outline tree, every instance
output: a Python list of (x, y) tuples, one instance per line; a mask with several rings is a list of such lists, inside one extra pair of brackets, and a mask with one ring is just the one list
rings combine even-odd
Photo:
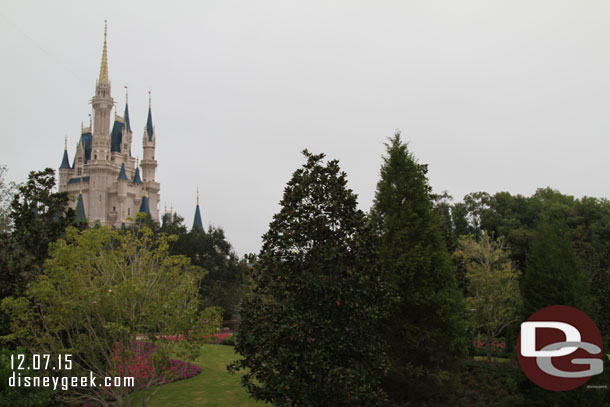
[(570, 305), (592, 315), (592, 299), (589, 292), (589, 278), (582, 272), (579, 262), (572, 245), (572, 236), (563, 218), (546, 215), (540, 222), (535, 230), (526, 260), (525, 272), (520, 285), (523, 302), (523, 313), (524, 318), (545, 307), (553, 305)]
[[(197, 292), (202, 273), (183, 256), (170, 256), (169, 250), (170, 237), (160, 236), (153, 240), (152, 231), (146, 227), (122, 233), (104, 226), (80, 232), (73, 228), (68, 229), (66, 237), (53, 244), (42, 275), (33, 282), (22, 297), (4, 299), (1, 306), (12, 317), (10, 334), (7, 339), (19, 339), (28, 351), (34, 354), (73, 354), (73, 365), (68, 376), (88, 376), (90, 370), (100, 383), (102, 377), (132, 376), (130, 366), (146, 357), (146, 367), (151, 371), (136, 377), (140, 380), (139, 387), (147, 388), (158, 383), (162, 376), (171, 374), (168, 363), (170, 353), (189, 359), (195, 357), (198, 344), (204, 336), (215, 332), (220, 322), (219, 310), (209, 308), (200, 314)], [(105, 405), (125, 405), (129, 387), (98, 387), (85, 388), (71, 387), (65, 398), (72, 402), (90, 401)], [(181, 333), (187, 340), (171, 340)], [(142, 349), (146, 346), (150, 355), (145, 355)], [(145, 337), (148, 345), (138, 338)]]
[(8, 168), (4, 165), (0, 165), (0, 234), (9, 232), (11, 227), (10, 212), (10, 203), (17, 187), (15, 183), (6, 181), (5, 176)]
[(356, 196), (347, 186), (346, 174), (341, 172), (336, 159), (323, 164), (324, 154), (314, 155), (305, 150), (306, 164), (296, 171), (284, 191), (280, 212), (275, 215), (268, 231), (263, 237), (263, 246), (252, 272), (253, 291), (243, 302), (239, 329), (236, 335), (236, 351), (244, 357), (228, 366), (231, 372), (247, 369), (242, 382), (255, 399), (270, 402), (278, 406), (375, 406), (384, 404), (385, 395), (378, 385), (386, 367), (379, 327), (387, 304), (391, 304), (375, 254), (375, 237), (362, 211), (358, 210)]
[(14, 196), (11, 205), (11, 212), (10, 216), (13, 224), (12, 237), (33, 256), (37, 265), (41, 267), (47, 256), (49, 244), (63, 236), (66, 228), (74, 222), (74, 211), (68, 207), (69, 198), (66, 192), (52, 192), (55, 185), (54, 170), (47, 167), (44, 171), (30, 172), (27, 182), (18, 188), (18, 192)]
[[(372, 219), (381, 238), (379, 254), (383, 266), (388, 273), (393, 288), (401, 298), (386, 326), (386, 336), (389, 342), (393, 366), (386, 386), (396, 399), (430, 397), (437, 393), (438, 385), (424, 386), (422, 381), (434, 381), (432, 377), (435, 370), (448, 367), (466, 352), (466, 340), (465, 309), (463, 296), (457, 285), (451, 258), (446, 248), (438, 217), (434, 210), (431, 195), (431, 189), (426, 178), (427, 166), (417, 162), (397, 133), (387, 145), (387, 154), (383, 159), (383, 163), (372, 210)], [(422, 393), (430, 390), (428, 396)]]
[(244, 270), (245, 262), (240, 262), (230, 242), (226, 239), (223, 228), (210, 226), (207, 231), (196, 229), (187, 232), (186, 228), (183, 223), (183, 218), (173, 213), (165, 219), (160, 229), (161, 232), (175, 234), (178, 238), (171, 246), (171, 253), (184, 255), (190, 258), (192, 264), (201, 267), (207, 271), (205, 281), (200, 287), (200, 294), (203, 306), (220, 306), (224, 312), (224, 320), (229, 320), (239, 312), (239, 304), (245, 292)]
[(518, 320), (521, 301), (518, 282), (519, 272), (514, 267), (509, 252), (505, 247), (503, 238), (492, 240), (490, 236), (484, 233), (480, 240), (467, 236), (459, 239), (458, 248), (454, 255), (463, 259), (465, 263), (469, 294), (467, 301), (473, 326), (478, 332), (483, 331), (487, 337), (487, 360), (491, 361), (491, 342), (497, 339), (506, 328)]
[(245, 290), (245, 284), (243, 280), (243, 269), (238, 258), (231, 245), (226, 239), (222, 228), (210, 226), (207, 231), (195, 229), (180, 236), (175, 247), (176, 253), (183, 254), (189, 257), (194, 265), (204, 268), (207, 272), (205, 284), (201, 286), (200, 295), (204, 305), (210, 306), (215, 305), (224, 309), (224, 320), (229, 320), (239, 312), (239, 305)]

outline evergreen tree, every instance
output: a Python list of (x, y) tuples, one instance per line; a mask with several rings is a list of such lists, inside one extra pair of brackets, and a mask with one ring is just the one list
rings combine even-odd
[(525, 274), (521, 282), (521, 291), (523, 299), (523, 308), (524, 318), (545, 307), (553, 305), (566, 305), (575, 307), (591, 315), (592, 309), (592, 299), (589, 293), (589, 278), (582, 272), (579, 262), (572, 246), (571, 234), (564, 220), (560, 217), (543, 216), (534, 233), (526, 260)]
[(244, 357), (230, 365), (230, 370), (248, 369), (242, 380), (254, 398), (280, 406), (376, 406), (385, 403), (385, 395), (378, 384), (386, 369), (384, 352), (379, 332), (379, 323), (385, 316), (386, 305), (390, 301), (376, 257), (375, 238), (363, 212), (357, 209), (356, 195), (347, 188), (346, 174), (341, 172), (337, 160), (322, 163), (324, 154), (314, 155), (304, 151), (308, 163), (294, 173), (284, 192), (280, 212), (275, 215), (268, 231), (263, 237), (263, 247), (252, 271), (253, 292), (243, 302), (239, 330), (236, 336), (236, 350)]
[(394, 399), (416, 399), (432, 397), (438, 392), (438, 384), (428, 383), (439, 369), (448, 367), (459, 357), (465, 354), (466, 342), (465, 305), (463, 295), (457, 286), (454, 268), (443, 237), (439, 219), (433, 208), (431, 189), (426, 178), (427, 166), (417, 162), (397, 133), (389, 142), (381, 171), (381, 178), (378, 184), (372, 213), (373, 221), (381, 237), (379, 253), (381, 261), (400, 300), (387, 324), (386, 334), (390, 346), (393, 367), (386, 385)]
[(66, 227), (74, 222), (74, 211), (68, 207), (69, 199), (67, 192), (53, 192), (55, 184), (54, 170), (49, 167), (42, 171), (30, 171), (27, 182), (18, 188), (18, 192), (14, 196), (11, 206), (11, 218), (13, 225), (12, 237), (33, 256), (37, 264), (41, 267), (47, 256), (49, 243), (54, 242), (65, 234)]

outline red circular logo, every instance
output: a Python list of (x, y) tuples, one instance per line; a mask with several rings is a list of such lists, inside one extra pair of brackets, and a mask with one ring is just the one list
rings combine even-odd
[(532, 382), (545, 389), (555, 391), (565, 391), (574, 389), (584, 384), (594, 375), (599, 374), (603, 370), (602, 351), (602, 340), (600, 332), (592, 319), (582, 311), (568, 306), (557, 305), (544, 308), (531, 315), (526, 322), (522, 323), (520, 332), (517, 342), (517, 351), (519, 363), (523, 371)]

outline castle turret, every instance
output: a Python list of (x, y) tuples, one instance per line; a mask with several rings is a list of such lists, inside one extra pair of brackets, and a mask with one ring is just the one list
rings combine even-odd
[(139, 184), (143, 184), (140, 174), (139, 168), (137, 165), (135, 172), (134, 177), (132, 181), (133, 184), (135, 185)]
[(96, 88), (95, 95), (91, 101), (94, 112), (92, 150), (93, 148), (93, 160), (107, 160), (110, 148), (110, 127), (111, 111), (114, 104), (114, 100), (111, 96), (111, 89), (108, 71), (107, 44), (107, 25), (104, 34), (104, 41), (100, 71), (99, 77), (96, 83)]
[[(126, 100), (124, 114), (124, 119), (125, 123), (124, 132), (123, 150), (122, 152), (126, 160), (131, 157), (131, 153), (132, 135), (133, 133), (130, 125), (130, 121), (128, 105), (128, 94), (126, 90)], [(124, 87), (127, 89), (127, 86)]]
[(159, 216), (159, 210), (158, 206), (159, 202), (159, 195), (160, 187), (159, 183), (155, 181), (155, 173), (157, 165), (155, 158), (156, 135), (154, 126), (153, 126), (151, 106), (151, 97), (149, 91), (149, 106), (147, 122), (144, 130), (143, 141), (143, 159), (141, 162), (143, 183), (143, 187), (147, 194), (148, 199), (147, 199), (152, 219), (158, 222)]
[(155, 159), (155, 155), (156, 137), (155, 130), (153, 125), (151, 107), (151, 100), (149, 95), (149, 105), (148, 116), (143, 138), (143, 159), (141, 163), (143, 174), (142, 174), (144, 182), (150, 181), (154, 181), (157, 162)]
[(71, 167), (69, 161), (67, 149), (67, 138), (66, 136), (64, 151), (62, 160), (61, 164), (59, 168), (59, 182), (61, 188), (66, 186), (72, 172), (72, 168)]
[(139, 208), (138, 213), (145, 213), (149, 215), (150, 215), (150, 211), (148, 198), (145, 194), (142, 198), (141, 203)]
[(80, 192), (78, 197), (77, 199), (77, 203), (75, 211), (75, 218), (77, 222), (87, 222), (86, 214), (85, 213), (83, 197), (82, 192)]
[(197, 194), (196, 207), (193, 225), (192, 229), (193, 231), (195, 230), (204, 231), (203, 226), (202, 219), (200, 211), (199, 202), (199, 191), (197, 188)]

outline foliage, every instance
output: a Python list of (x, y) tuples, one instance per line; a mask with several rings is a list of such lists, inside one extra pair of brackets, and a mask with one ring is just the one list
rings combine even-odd
[[(549, 188), (540, 188), (532, 196), (512, 195), (507, 192), (499, 192), (493, 195), (482, 192), (470, 194), (464, 197), (464, 202), (454, 204), (451, 209), (453, 227), (455, 236), (470, 234), (478, 236), (485, 232), (492, 236), (503, 237), (511, 250), (511, 256), (518, 269), (526, 271), (526, 264), (535, 231), (544, 218), (561, 218), (565, 224), (566, 230), (572, 243), (572, 253), (577, 257), (579, 269), (591, 286), (591, 292), (595, 297), (591, 316), (607, 338), (610, 333), (610, 200), (587, 197), (578, 199)], [(507, 335), (509, 341), (514, 345), (518, 329), (514, 327), (508, 330), (513, 332)]]
[(589, 281), (582, 271), (573, 249), (569, 230), (562, 218), (545, 218), (538, 226), (535, 231), (527, 258), (525, 274), (521, 282), (521, 291), (523, 298), (523, 314), (524, 318), (545, 307), (553, 305), (566, 305), (575, 307), (591, 315), (592, 307), (592, 300), (589, 293)]
[(230, 336), (221, 340), (220, 344), (224, 345), (233, 346), (235, 345), (235, 340), (234, 336)]
[(191, 259), (192, 264), (202, 267), (207, 271), (205, 282), (200, 288), (200, 294), (203, 306), (220, 306), (224, 311), (224, 319), (227, 320), (239, 312), (239, 304), (245, 292), (245, 282), (243, 278), (245, 273), (244, 264), (240, 262), (231, 245), (225, 237), (223, 229), (210, 226), (207, 231), (195, 229), (187, 233), (178, 234), (178, 240), (173, 244), (172, 253), (185, 255)]
[(42, 266), (47, 256), (49, 244), (54, 242), (64, 234), (66, 228), (74, 222), (74, 211), (68, 207), (69, 199), (66, 192), (53, 192), (55, 184), (54, 170), (49, 167), (42, 171), (30, 171), (27, 182), (23, 185), (19, 186), (18, 191), (14, 196), (11, 205), (11, 212), (10, 216), (13, 224), (12, 236), (21, 246), (33, 256), (37, 265)]
[[(35, 263), (34, 257), (26, 250), (11, 236), (5, 233), (0, 233), (0, 300), (10, 296), (22, 296), (28, 284), (38, 276), (40, 269)], [(9, 334), (10, 318), (6, 313), (0, 310), (0, 336)]]
[(362, 211), (357, 210), (356, 196), (347, 187), (346, 173), (341, 172), (337, 160), (323, 163), (324, 154), (314, 155), (304, 150), (308, 162), (295, 172), (284, 191), (280, 212), (275, 215), (268, 231), (263, 237), (263, 247), (252, 271), (253, 291), (243, 302), (239, 331), (235, 334), (236, 350), (243, 358), (232, 363), (229, 368), (232, 372), (248, 368), (242, 380), (255, 399), (267, 401), (279, 406), (375, 406), (384, 404), (385, 396), (378, 384), (386, 369), (384, 353), (379, 331), (380, 322), (386, 315), (385, 309), (391, 300), (382, 280), (383, 276), (376, 259), (375, 238)]
[(372, 219), (381, 239), (379, 255), (394, 289), (401, 298), (386, 326), (386, 336), (389, 342), (394, 366), (389, 380), (386, 384), (395, 399), (418, 398), (417, 393), (425, 387), (422, 383), (433, 379), (435, 370), (448, 367), (466, 353), (465, 303), (461, 292), (457, 286), (453, 265), (443, 236), (437, 212), (433, 208), (431, 189), (426, 178), (427, 166), (417, 162), (397, 133), (387, 145), (387, 154), (384, 158), (372, 212)]
[(239, 313), (239, 304), (246, 291), (246, 284), (244, 280), (245, 270), (245, 263), (239, 260), (231, 245), (226, 238), (223, 229), (219, 227), (209, 226), (208, 230), (195, 230), (187, 231), (182, 217), (174, 213), (164, 218), (158, 232), (177, 235), (177, 239), (171, 246), (172, 254), (186, 255), (190, 260), (192, 264), (201, 267), (207, 271), (205, 282), (200, 288), (200, 296), (202, 300), (202, 306), (217, 306), (222, 308), (224, 319), (229, 320)]
[(504, 331), (507, 327), (518, 320), (520, 308), (519, 273), (514, 267), (510, 256), (510, 252), (506, 249), (502, 238), (494, 240), (484, 232), (479, 241), (471, 236), (466, 236), (459, 239), (459, 246), (454, 256), (463, 258), (466, 268), (466, 277), (468, 281), (468, 292), (467, 303), (470, 317), (475, 333), (480, 334), (481, 330), (487, 336), (487, 359), (491, 361), (491, 345)]
[(10, 209), (10, 203), (15, 192), (18, 186), (13, 182), (6, 182), (5, 177), (7, 170), (7, 165), (0, 165), (0, 234), (9, 232), (11, 228)]
[[(134, 377), (134, 389), (147, 389), (151, 380), (158, 384), (164, 384), (183, 379), (189, 378), (201, 373), (201, 368), (191, 363), (173, 359), (169, 359), (165, 361), (166, 364), (161, 371), (156, 371), (159, 366), (155, 366), (155, 359), (153, 353), (158, 349), (158, 345), (154, 345), (149, 342), (137, 342), (134, 349), (130, 349), (129, 354), (122, 358), (120, 347), (115, 345), (114, 358), (116, 370), (114, 375), (122, 377)], [(121, 363), (124, 358), (127, 363)]]
[[(155, 370), (149, 378), (148, 386), (154, 385), (158, 380), (171, 352), (182, 359), (194, 358), (203, 336), (215, 332), (219, 323), (219, 310), (207, 309), (200, 313), (197, 295), (198, 283), (204, 274), (183, 256), (172, 256), (169, 252), (170, 237), (160, 236), (153, 241), (152, 231), (146, 227), (121, 233), (106, 227), (99, 227), (80, 232), (73, 228), (67, 230), (66, 237), (53, 244), (42, 275), (27, 289), (24, 297), (4, 299), (2, 308), (12, 316), (11, 328), (13, 333), (4, 339), (19, 339), (31, 353), (74, 354), (74, 364), (70, 376), (87, 375), (91, 371), (97, 377), (114, 376), (122, 366), (124, 371), (136, 347), (138, 336), (144, 336), (156, 346), (150, 358)], [(129, 389), (122, 387), (72, 388), (65, 396), (72, 401), (90, 400), (106, 405), (113, 399), (116, 406), (122, 404)], [(174, 335), (180, 332), (190, 340), (174, 341), (165, 339), (165, 335)], [(117, 347), (120, 351), (119, 361), (115, 359)]]
[[(40, 273), (42, 265), (47, 256), (48, 245), (64, 234), (66, 228), (72, 221), (74, 217), (72, 210), (68, 208), (68, 196), (64, 193), (54, 193), (53, 188), (55, 184), (54, 172), (51, 168), (38, 172), (31, 171), (26, 184), (19, 186), (12, 183), (7, 184), (3, 179), (6, 167), (0, 167), (0, 230), (0, 289), (0, 299), (10, 296), (17, 296), (21, 295), (29, 283), (35, 279)], [(8, 317), (4, 312), (0, 312), (0, 335), (5, 335), (9, 333), (9, 322)], [(7, 201), (11, 201), (10, 210), (7, 205)], [(12, 230), (7, 229), (12, 225)]]
[[(9, 386), (9, 379), (16, 371), (11, 368), (11, 355), (26, 354), (26, 365), (31, 365), (31, 356), (22, 348), (18, 348), (13, 351), (5, 349), (0, 349), (0, 407), (48, 407), (51, 403), (51, 390), (43, 388), (22, 387), (22, 386), (13, 387)], [(35, 371), (28, 371), (28, 376), (34, 376), (38, 373)], [(17, 360), (16, 355), (13, 360)]]

